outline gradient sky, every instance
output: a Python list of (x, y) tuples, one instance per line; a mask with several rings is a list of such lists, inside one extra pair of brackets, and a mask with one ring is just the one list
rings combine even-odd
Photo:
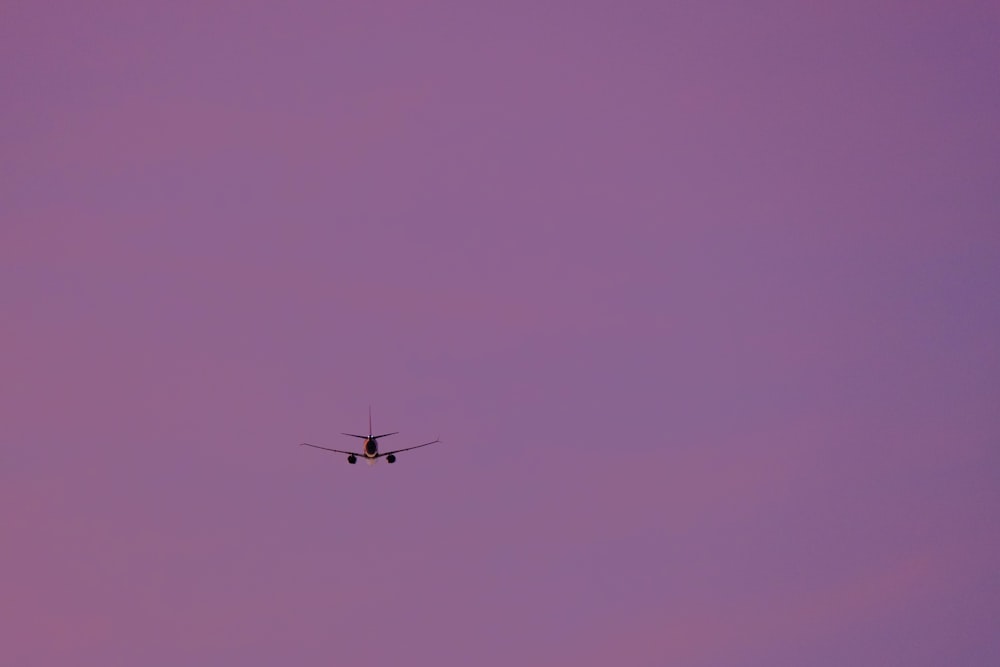
[[(0, 16), (0, 664), (36, 666), (506, 665), (790, 667), (1000, 665), (1000, 14), (997, 2), (493, 2), (36, 2), (5, 0)], [(297, 445), (304, 440), (339, 448), (357, 444), (337, 433), (364, 431), (371, 403), (377, 430), (402, 431), (382, 446), (446, 441), (371, 468)]]

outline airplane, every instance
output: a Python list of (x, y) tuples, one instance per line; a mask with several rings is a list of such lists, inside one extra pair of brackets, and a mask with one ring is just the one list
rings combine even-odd
[(440, 442), (439, 439), (422, 444), (386, 452), (379, 452), (377, 439), (397, 434), (398, 432), (387, 433), (373, 436), (371, 410), (369, 406), (369, 436), (346, 433), (341, 434), (364, 440), (363, 451), (361, 453), (330, 448), (308, 443), (301, 443), (301, 446), (306, 446), (332, 452), (349, 455), (347, 459), (349, 464), (356, 464), (358, 457), (363, 458), (372, 466), (379, 458), (384, 457), (390, 465), (396, 461), (396, 454), (406, 451), (423, 447)]

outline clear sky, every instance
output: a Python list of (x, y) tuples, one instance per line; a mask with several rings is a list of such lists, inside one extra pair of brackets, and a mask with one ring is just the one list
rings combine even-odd
[[(1000, 49), (1000, 9), (995, 1), (702, 2), (36, 2), (8, 0), (0, 7), (0, 664), (23, 666), (616, 665), (700, 667), (1000, 665)], [(371, 469), (297, 443), (350, 447), (339, 431), (364, 432), (371, 403), (377, 430), (400, 431), (382, 446), (445, 440)]]

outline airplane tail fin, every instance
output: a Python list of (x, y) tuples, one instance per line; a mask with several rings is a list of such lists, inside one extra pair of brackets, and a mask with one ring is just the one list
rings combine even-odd
[(398, 432), (387, 433), (379, 435), (374, 435), (372, 424), (372, 416), (371, 407), (369, 404), (369, 437), (376, 439), (393, 435), (397, 434)]

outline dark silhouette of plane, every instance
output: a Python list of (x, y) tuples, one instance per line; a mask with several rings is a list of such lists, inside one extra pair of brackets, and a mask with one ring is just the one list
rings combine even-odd
[(308, 446), (314, 448), (348, 455), (347, 459), (349, 464), (356, 464), (358, 458), (363, 458), (368, 461), (369, 465), (373, 465), (379, 458), (384, 457), (389, 464), (394, 463), (398, 453), (423, 447), (440, 442), (439, 439), (421, 444), (386, 452), (379, 452), (378, 439), (397, 434), (397, 432), (373, 435), (371, 410), (369, 406), (369, 436), (346, 433), (342, 434), (364, 440), (363, 452), (355, 452), (324, 447), (308, 443), (301, 443), (302, 446)]

